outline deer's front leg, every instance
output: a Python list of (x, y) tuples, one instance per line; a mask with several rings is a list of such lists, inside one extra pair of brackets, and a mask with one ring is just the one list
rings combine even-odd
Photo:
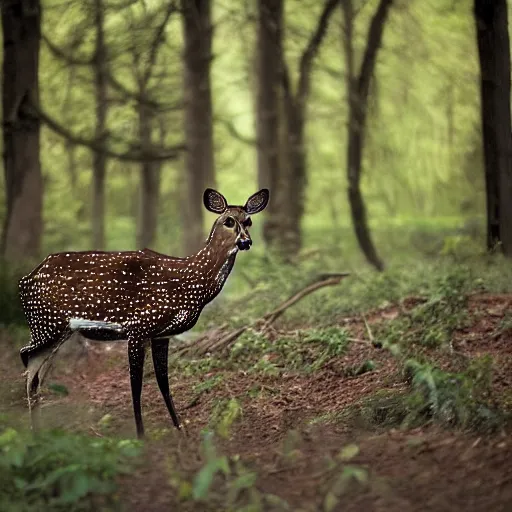
[(141, 396), (143, 377), (143, 373), (146, 349), (144, 340), (130, 338), (128, 342), (129, 364), (133, 407), (137, 433), (138, 438), (144, 438), (144, 429), (141, 411)]
[(156, 379), (160, 390), (175, 427), (180, 430), (181, 426), (175, 406), (170, 392), (168, 378), (168, 351), (169, 339), (152, 339), (151, 344), (152, 356)]

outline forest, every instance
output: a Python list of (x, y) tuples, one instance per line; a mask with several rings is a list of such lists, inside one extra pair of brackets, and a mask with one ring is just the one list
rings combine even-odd
[[(512, 505), (512, 159), (510, 4), (499, 0), (0, 0), (2, 153), (0, 189), (0, 374), (0, 509), (5, 511), (116, 510), (257, 512), (262, 511), (507, 511)], [(147, 271), (133, 286), (137, 305), (149, 283), (155, 286), (142, 310), (130, 303), (130, 291), (109, 274), (110, 264), (129, 279)], [(218, 267), (219, 285), (201, 266), (208, 254), (225, 252), (228, 239), (234, 249)], [(69, 324), (44, 358), (36, 331), (52, 333), (63, 317)], [(101, 318), (68, 318), (63, 305), (85, 303)], [(160, 302), (175, 312), (165, 329), (149, 331), (150, 322), (158, 323)], [(138, 340), (123, 317), (142, 318)], [(163, 345), (157, 335), (176, 323), (181, 325)], [(173, 268), (165, 282), (155, 270), (162, 261)], [(30, 285), (41, 290), (41, 303), (33, 305)], [(119, 314), (101, 320), (110, 301)], [(209, 302), (196, 316), (190, 303)], [(143, 381), (141, 401), (133, 391)], [(103, 261), (94, 275), (94, 257)], [(187, 282), (186, 272), (200, 276)]]

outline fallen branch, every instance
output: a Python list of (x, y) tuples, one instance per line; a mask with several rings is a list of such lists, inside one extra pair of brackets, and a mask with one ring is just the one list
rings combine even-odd
[(231, 332), (228, 332), (219, 338), (218, 336), (227, 329), (225, 325), (208, 333), (180, 348), (177, 352), (181, 355), (203, 355), (209, 352), (216, 351), (222, 351), (226, 349), (238, 339), (247, 329), (259, 327), (260, 332), (264, 332), (289, 308), (294, 305), (306, 296), (317, 290), (326, 286), (332, 286), (337, 285), (346, 277), (350, 275), (349, 273), (333, 273), (331, 274), (323, 274), (317, 277), (314, 281), (304, 288), (291, 296), (279, 306), (275, 309), (252, 322)]

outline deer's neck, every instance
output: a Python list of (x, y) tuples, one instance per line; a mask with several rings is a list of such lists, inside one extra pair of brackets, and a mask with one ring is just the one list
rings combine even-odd
[(202, 282), (204, 286), (206, 303), (211, 301), (222, 289), (233, 267), (238, 250), (224, 240), (213, 235), (208, 238), (205, 246), (197, 253), (189, 257), (191, 267), (195, 267), (201, 274), (204, 278)]

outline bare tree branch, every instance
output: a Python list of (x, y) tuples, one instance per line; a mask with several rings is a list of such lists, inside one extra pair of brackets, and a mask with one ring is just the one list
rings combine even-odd
[(109, 72), (107, 78), (112, 88), (122, 95), (124, 102), (132, 100), (142, 105), (145, 105), (161, 112), (166, 112), (177, 111), (183, 108), (183, 102), (179, 101), (173, 104), (165, 104), (152, 99), (148, 94), (141, 94), (140, 91), (133, 91), (127, 88), (110, 73)]
[(133, 149), (123, 152), (118, 152), (109, 148), (102, 142), (95, 139), (89, 139), (73, 132), (60, 124), (45, 112), (31, 100), (30, 108), (32, 115), (36, 116), (50, 128), (54, 132), (71, 143), (80, 146), (86, 147), (97, 153), (102, 153), (107, 156), (122, 161), (136, 162), (149, 161), (155, 161), (174, 160), (180, 157), (181, 153), (187, 148), (182, 144), (167, 148), (163, 148), (158, 152), (152, 151), (148, 152), (138, 148), (136, 143), (130, 145)]
[(311, 72), (313, 61), (326, 34), (329, 22), (331, 17), (339, 3), (339, 0), (326, 0), (325, 4), (316, 28), (311, 37), (301, 57), (299, 68), (299, 78), (296, 98), (301, 105), (305, 102), (309, 94), (311, 77)]
[(40, 36), (52, 54), (60, 60), (64, 61), (67, 65), (74, 66), (91, 66), (94, 60), (94, 55), (87, 57), (77, 57), (70, 54), (56, 45), (44, 34)]
[(251, 146), (256, 146), (258, 141), (254, 138), (248, 137), (240, 133), (234, 124), (233, 121), (217, 117), (213, 120), (222, 124), (226, 129), (231, 136), (239, 141)]
[(157, 28), (154, 38), (150, 46), (149, 56), (149, 60), (143, 75), (144, 84), (147, 84), (151, 76), (151, 73), (157, 57), (158, 50), (163, 39), (165, 28), (170, 19), (171, 15), (176, 12), (177, 12), (178, 8), (177, 4), (173, 1), (169, 1), (168, 7), (165, 14), (164, 18), (162, 22)]

